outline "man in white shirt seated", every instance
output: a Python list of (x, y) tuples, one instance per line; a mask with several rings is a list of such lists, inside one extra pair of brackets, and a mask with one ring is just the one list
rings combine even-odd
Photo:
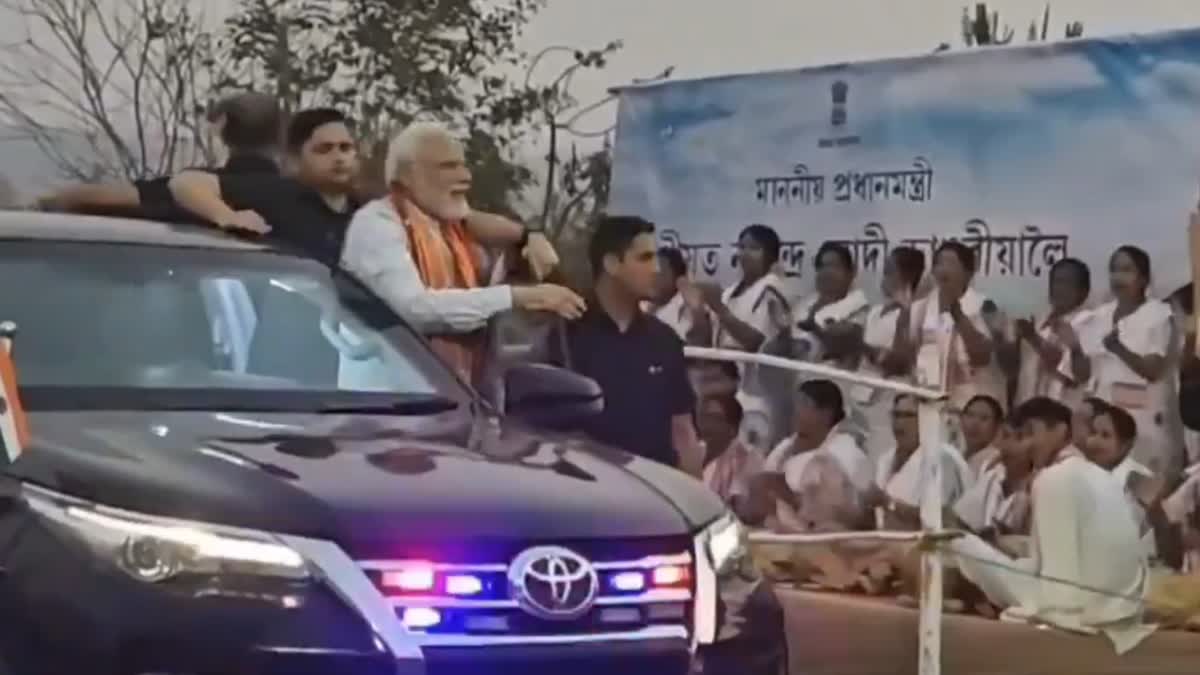
[(1032, 487), (1033, 521), (1029, 556), (1016, 558), (998, 550), (973, 534), (949, 543), (947, 559), (995, 605), (1003, 609), (1002, 619), (1044, 624), (1084, 634), (1105, 633), (1120, 654), (1131, 649), (1154, 630), (1141, 622), (1148, 579), (1146, 559), (1139, 544), (1139, 532), (1122, 490), (1107, 471), (1087, 459), (1072, 443), (1072, 411), (1058, 401), (1038, 396), (1020, 405), (1013, 417), (1030, 446), (1038, 472)]
[[(435, 348), (467, 381), (477, 380), (484, 360), (482, 330), (493, 316), (514, 308), (552, 312), (569, 319), (579, 318), (584, 310), (584, 300), (565, 287), (551, 284), (528, 286), (488, 285), (481, 254), (483, 242), (464, 224), (471, 211), (466, 195), (472, 183), (462, 144), (443, 127), (429, 123), (415, 123), (402, 131), (390, 144), (385, 169), (390, 195), (364, 205), (351, 220), (342, 252), (342, 265), (429, 338)], [(526, 232), (519, 239), (527, 257), (550, 248), (542, 234)]]

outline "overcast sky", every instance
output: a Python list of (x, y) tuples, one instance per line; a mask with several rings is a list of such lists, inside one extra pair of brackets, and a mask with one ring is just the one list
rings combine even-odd
[[(550, 0), (547, 6), (528, 27), (522, 42), (531, 54), (553, 44), (593, 49), (618, 38), (626, 45), (605, 70), (577, 78), (574, 91), (581, 100), (598, 100), (609, 86), (654, 74), (672, 65), (678, 78), (800, 66), (928, 52), (942, 42), (960, 46), (962, 8), (975, 5), (972, 0)], [(1107, 35), (1200, 25), (1200, 0), (1053, 0), (1052, 5), (1052, 34), (1060, 37), (1066, 20), (1082, 20), (1087, 36)], [(1031, 20), (1041, 17), (1045, 0), (992, 0), (988, 3), (1022, 40)], [(214, 22), (238, 0), (193, 0)], [(18, 38), (19, 22), (3, 21), (5, 10), (0, 8), (0, 42)], [(555, 60), (546, 60), (544, 74), (554, 76)], [(598, 114), (597, 124), (613, 119), (611, 110)]]
[[(573, 93), (584, 102), (600, 100), (609, 86), (656, 74), (667, 66), (675, 66), (675, 77), (693, 77), (924, 53), (945, 42), (960, 46), (962, 9), (975, 0), (549, 0), (548, 7), (531, 23), (523, 38), (524, 47), (532, 54), (552, 44), (594, 49), (611, 40), (623, 40), (624, 46), (604, 71), (585, 73), (575, 80)], [(1200, 0), (1054, 0), (1052, 10), (1052, 34), (1060, 37), (1066, 20), (1081, 20), (1088, 36), (1110, 35), (1200, 25)], [(1045, 4), (1042, 0), (992, 0), (989, 4), (1022, 40), (1030, 21), (1040, 17)], [(614, 120), (615, 105), (599, 110), (580, 126), (603, 129)], [(195, 0), (197, 6), (205, 6), (214, 20), (235, 0)], [(4, 20), (4, 10), (0, 9), (0, 42), (17, 38), (17, 22)], [(545, 60), (543, 77), (552, 77), (563, 61)]]
[[(597, 47), (612, 39), (621, 39), (625, 46), (605, 71), (575, 80), (578, 97), (587, 100), (600, 98), (608, 86), (655, 74), (666, 66), (675, 66), (675, 77), (692, 77), (923, 53), (945, 42), (960, 46), (962, 9), (975, 1), (971, 0), (667, 0), (550, 0), (549, 5), (527, 30), (524, 43), (531, 52), (555, 44)], [(1086, 35), (1098, 36), (1200, 25), (1200, 0), (1053, 0), (1050, 34), (1060, 36), (1067, 20), (1083, 21)], [(1022, 40), (1031, 20), (1042, 16), (1044, 0), (993, 0), (989, 4)], [(595, 126), (612, 119), (611, 111), (598, 115)]]

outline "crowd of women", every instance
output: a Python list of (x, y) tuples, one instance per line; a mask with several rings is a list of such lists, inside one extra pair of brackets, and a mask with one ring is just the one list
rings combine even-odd
[[(1200, 458), (1196, 434), (1182, 425), (1177, 394), (1196, 368), (1190, 284), (1163, 299), (1153, 297), (1151, 259), (1137, 246), (1122, 246), (1112, 253), (1107, 266), (1109, 294), (1093, 288), (1093, 270), (1079, 259), (1063, 258), (1051, 268), (1044, 308), (1033, 316), (1009, 315), (975, 287), (975, 250), (955, 240), (942, 243), (929, 262), (917, 248), (893, 247), (884, 267), (878, 304), (856, 285), (856, 264), (848, 248), (826, 242), (815, 258), (815, 290), (805, 297), (789, 297), (787, 280), (777, 272), (781, 238), (770, 226), (752, 225), (740, 232), (737, 254), (741, 278), (725, 288), (690, 279), (679, 251), (661, 250), (663, 281), (656, 313), (690, 344), (769, 353), (945, 390), (949, 397), (942, 450), (943, 498), (955, 525), (994, 536), (1029, 534), (1029, 491), (1035, 468), (1019, 432), (1009, 424), (1008, 412), (1034, 398), (1052, 398), (1072, 408), (1074, 444), (1122, 485), (1143, 528), (1148, 555), (1185, 568), (1196, 557), (1195, 533), (1197, 479), (1191, 477)], [(920, 443), (916, 400), (874, 388), (801, 377), (780, 369), (707, 362), (694, 365), (698, 428), (708, 448), (707, 480), (748, 522), (786, 532), (918, 527)], [(1156, 523), (1176, 529), (1181, 552), (1168, 555), (1152, 531)]]

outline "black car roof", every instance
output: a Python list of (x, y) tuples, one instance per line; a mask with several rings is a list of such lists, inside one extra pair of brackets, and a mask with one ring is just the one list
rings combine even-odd
[(173, 247), (188, 247), (251, 251), (277, 250), (274, 246), (232, 236), (214, 228), (191, 225), (172, 224), (140, 219), (9, 210), (0, 210), (0, 240), (47, 240), (107, 243), (124, 243)]

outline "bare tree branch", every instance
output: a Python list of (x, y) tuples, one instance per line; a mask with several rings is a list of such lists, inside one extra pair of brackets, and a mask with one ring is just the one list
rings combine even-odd
[(167, 173), (181, 166), (211, 159), (201, 119), (219, 67), (212, 39), (190, 0), (0, 0), (0, 6), (21, 23), (24, 39), (0, 46), (0, 121), (37, 146), (65, 177), (77, 178), (136, 178)]

